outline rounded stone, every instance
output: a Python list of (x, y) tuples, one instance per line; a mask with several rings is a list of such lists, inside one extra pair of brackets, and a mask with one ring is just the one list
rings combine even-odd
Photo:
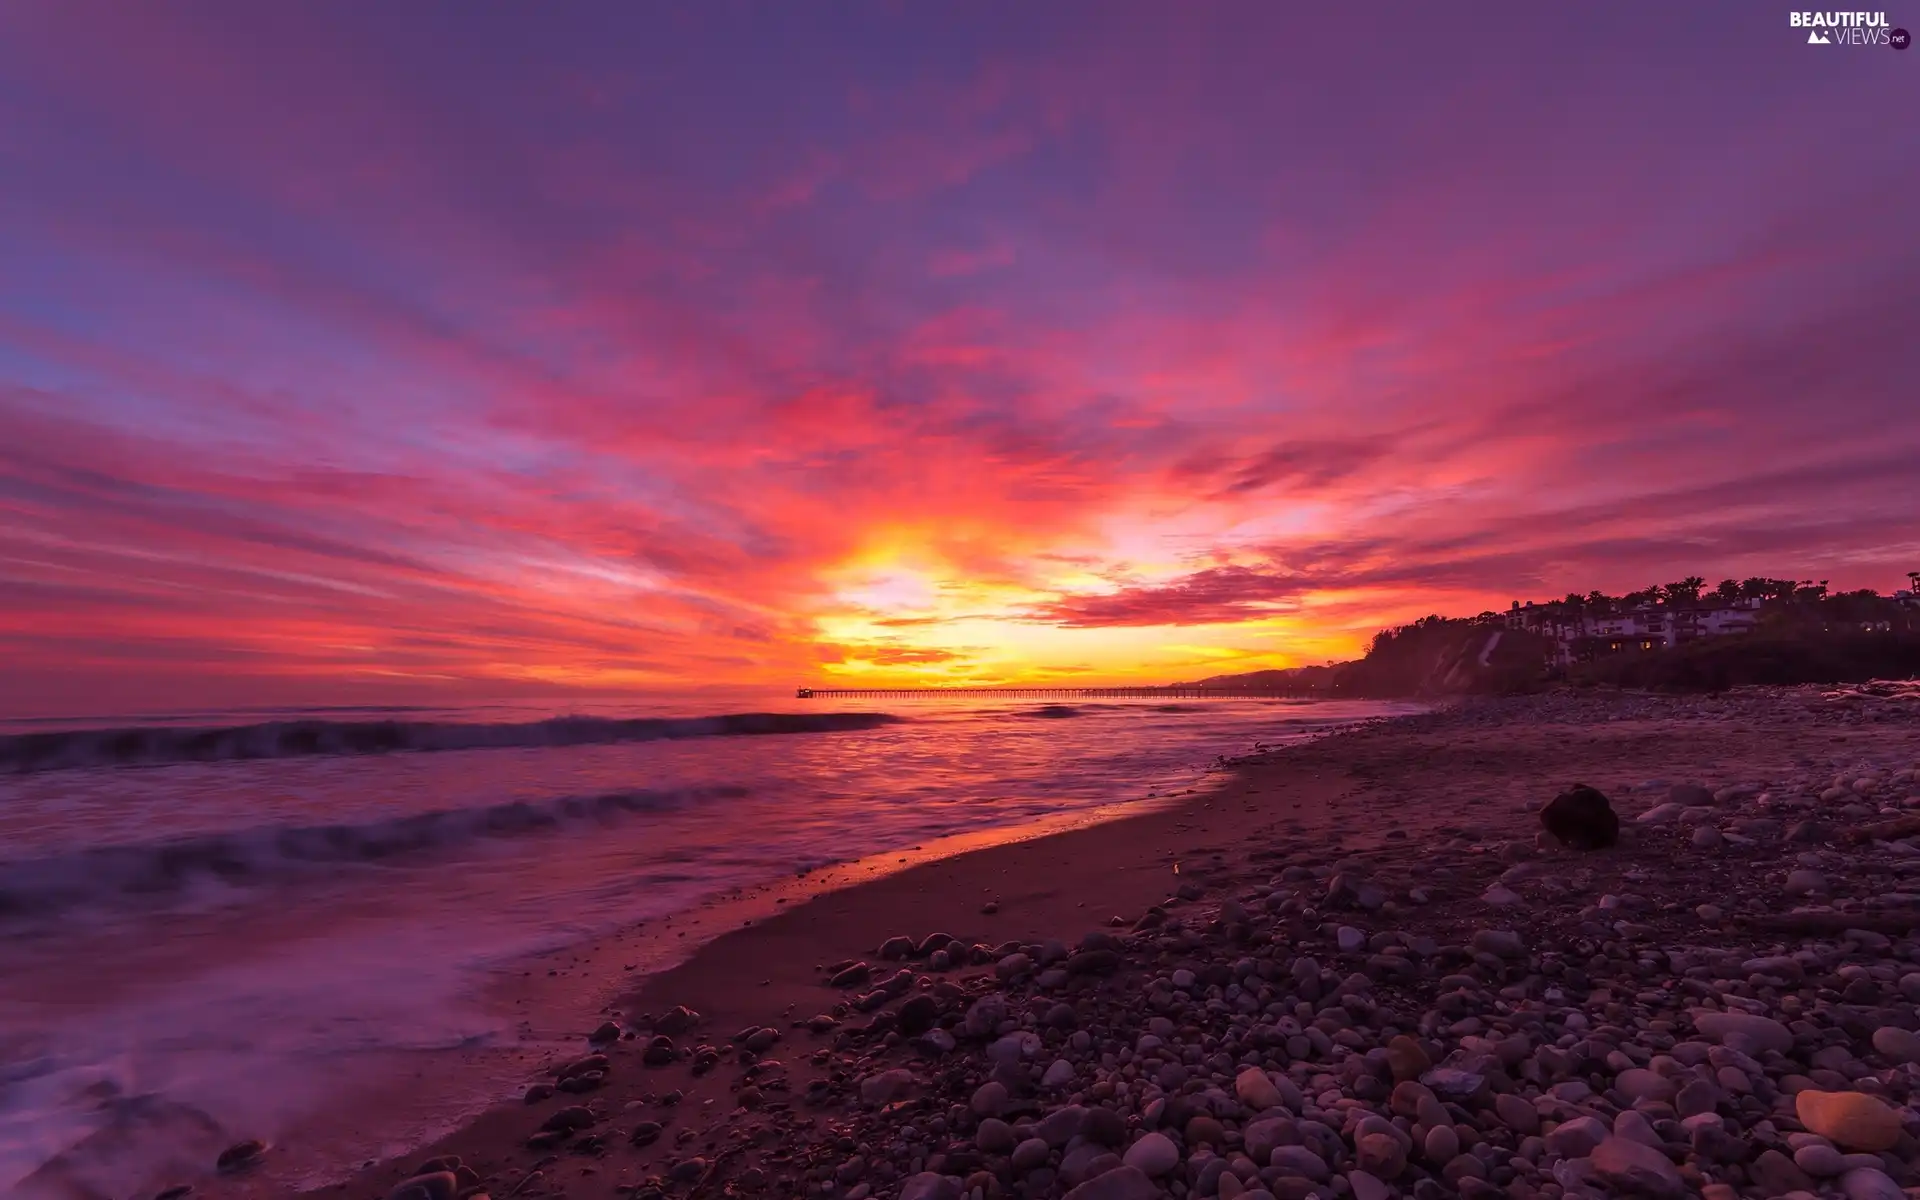
[(1361, 1170), (1378, 1180), (1392, 1180), (1398, 1178), (1406, 1166), (1406, 1148), (1397, 1136), (1385, 1133), (1368, 1133), (1357, 1138), (1355, 1144), (1356, 1159)]
[(1792, 1049), (1794, 1040), (1791, 1032), (1777, 1020), (1755, 1014), (1711, 1011), (1704, 1011), (1693, 1014), (1694, 1025), (1705, 1036), (1723, 1042), (1730, 1036), (1745, 1037), (1760, 1049), (1786, 1053)]
[(1410, 1036), (1402, 1034), (1390, 1039), (1385, 1049), (1387, 1063), (1396, 1081), (1404, 1084), (1414, 1080), (1431, 1068), (1431, 1059), (1419, 1042)]
[(1363, 1170), (1349, 1172), (1346, 1179), (1354, 1200), (1389, 1200), (1392, 1194), (1387, 1185), (1378, 1178)]
[(1818, 1143), (1800, 1146), (1792, 1155), (1795, 1165), (1816, 1179), (1831, 1178), (1842, 1174), (1845, 1169), (1844, 1156), (1832, 1146)]
[(1521, 1096), (1511, 1093), (1500, 1093), (1495, 1096), (1494, 1105), (1496, 1116), (1507, 1129), (1523, 1137), (1539, 1133), (1540, 1119), (1537, 1109)]
[(1002, 1154), (1010, 1152), (1015, 1146), (1015, 1138), (1011, 1128), (1005, 1121), (994, 1117), (982, 1119), (975, 1133), (975, 1145), (981, 1152), (989, 1154)]
[(1609, 1136), (1608, 1127), (1597, 1118), (1590, 1116), (1582, 1116), (1561, 1123), (1544, 1136), (1549, 1150), (1563, 1158), (1579, 1158), (1588, 1156), (1597, 1146)]
[(1008, 1099), (1008, 1091), (1005, 1085), (997, 1081), (990, 1081), (977, 1088), (971, 1098), (971, 1108), (977, 1116), (996, 1116), (1005, 1109)]
[(1856, 1092), (1826, 1092), (1812, 1089), (1799, 1092), (1795, 1098), (1796, 1113), (1807, 1130), (1821, 1135), (1842, 1146), (1869, 1152), (1880, 1152), (1891, 1148), (1900, 1137), (1901, 1123), (1898, 1113), (1875, 1097)]
[(1630, 1139), (1612, 1137), (1602, 1142), (1587, 1159), (1595, 1174), (1619, 1192), (1668, 1200), (1681, 1200), (1689, 1193), (1685, 1180), (1662, 1151)]
[(1874, 1032), (1871, 1043), (1877, 1052), (1898, 1063), (1909, 1064), (1920, 1063), (1920, 1034), (1893, 1026), (1884, 1026)]
[(1235, 1094), (1242, 1104), (1256, 1112), (1280, 1106), (1282, 1102), (1281, 1094), (1266, 1072), (1257, 1067), (1247, 1067), (1235, 1077)]
[(1324, 1182), (1330, 1178), (1331, 1172), (1324, 1158), (1312, 1150), (1300, 1145), (1281, 1145), (1273, 1150), (1270, 1159), (1270, 1166), (1287, 1174), (1297, 1175), (1318, 1182)]
[(1045, 1165), (1048, 1161), (1051, 1149), (1046, 1141), (1040, 1138), (1029, 1138), (1014, 1148), (1011, 1157), (1011, 1166), (1016, 1174), (1025, 1174)]
[(1847, 1200), (1906, 1200), (1907, 1194), (1892, 1178), (1879, 1168), (1863, 1166), (1849, 1170), (1840, 1180), (1841, 1189)]
[(1147, 1176), (1155, 1178), (1167, 1175), (1179, 1165), (1180, 1152), (1171, 1139), (1156, 1131), (1147, 1133), (1137, 1140), (1128, 1148), (1123, 1157), (1123, 1165), (1137, 1169)]

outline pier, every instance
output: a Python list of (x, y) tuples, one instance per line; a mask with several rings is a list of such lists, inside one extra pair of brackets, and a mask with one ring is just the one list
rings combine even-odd
[(868, 688), (798, 687), (796, 693), (798, 699), (829, 698), (880, 698), (966, 696), (1051, 699), (1130, 698), (1145, 699), (1312, 696), (1310, 691), (1270, 687), (1207, 687), (1175, 686), (1057, 687), (1051, 686), (995, 687)]

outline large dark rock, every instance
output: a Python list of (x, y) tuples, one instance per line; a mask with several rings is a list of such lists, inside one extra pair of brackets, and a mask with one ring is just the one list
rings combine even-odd
[(1596, 789), (1583, 784), (1577, 784), (1550, 801), (1541, 812), (1541, 821), (1547, 832), (1570, 847), (1580, 850), (1598, 850), (1615, 845), (1618, 840), (1620, 822), (1607, 797)]

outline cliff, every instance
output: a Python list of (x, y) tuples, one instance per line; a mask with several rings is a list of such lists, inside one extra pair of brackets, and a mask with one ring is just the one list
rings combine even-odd
[(1347, 663), (1216, 676), (1185, 686), (1266, 687), (1303, 694), (1356, 696), (1372, 698), (1435, 697), (1481, 692), (1527, 691), (1543, 683), (1551, 653), (1551, 644), (1538, 636), (1473, 622), (1432, 618), (1378, 635), (1364, 658)]

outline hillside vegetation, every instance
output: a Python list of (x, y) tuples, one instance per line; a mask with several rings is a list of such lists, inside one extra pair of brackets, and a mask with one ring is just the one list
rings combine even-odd
[(1920, 675), (1920, 635), (1906, 632), (1869, 632), (1808, 629), (1782, 624), (1745, 635), (1701, 640), (1659, 652), (1612, 656), (1576, 665), (1567, 671), (1567, 681), (1584, 686), (1603, 685), (1672, 692), (1715, 691), (1737, 686), (1864, 682), (1873, 679), (1901, 679)]
[[(1716, 591), (1703, 594), (1702, 579), (1692, 578), (1615, 598), (1596, 591), (1549, 602), (1537, 611), (1576, 623), (1584, 617), (1696, 607), (1703, 602), (1745, 600), (1759, 605), (1760, 622), (1754, 631), (1699, 638), (1673, 647), (1608, 654), (1562, 667), (1555, 664), (1556, 643), (1547, 637), (1506, 627), (1501, 614), (1486, 612), (1472, 618), (1429, 617), (1377, 633), (1363, 658), (1345, 663), (1211, 678), (1208, 685), (1270, 687), (1299, 694), (1386, 698), (1528, 691), (1563, 683), (1667, 691), (1714, 691), (1736, 686), (1841, 683), (1920, 677), (1920, 611), (1908, 593), (1889, 598), (1867, 590), (1831, 594), (1824, 583), (1760, 578), (1723, 581)], [(1910, 576), (1920, 591), (1920, 572)]]
[(1378, 633), (1363, 659), (1337, 666), (1332, 673), (1330, 694), (1360, 697), (1433, 697), (1480, 692), (1509, 692), (1531, 690), (1544, 684), (1552, 647), (1545, 638), (1475, 622), (1431, 616), (1403, 627)]

